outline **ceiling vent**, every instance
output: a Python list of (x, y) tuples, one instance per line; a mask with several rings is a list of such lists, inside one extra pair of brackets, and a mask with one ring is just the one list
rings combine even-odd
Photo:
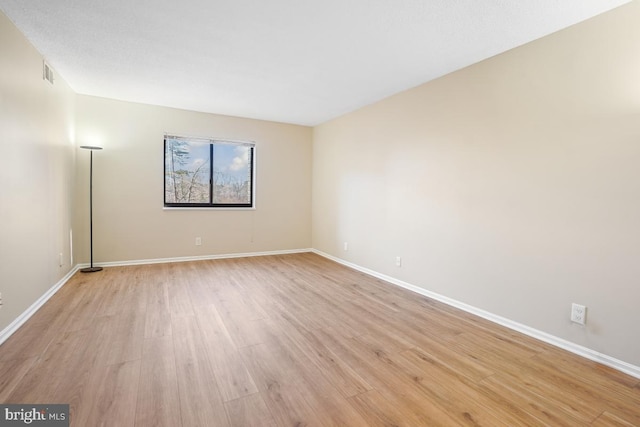
[(43, 79), (47, 81), (51, 84), (55, 83), (54, 82), (54, 78), (53, 69), (45, 62), (47, 61), (43, 61)]

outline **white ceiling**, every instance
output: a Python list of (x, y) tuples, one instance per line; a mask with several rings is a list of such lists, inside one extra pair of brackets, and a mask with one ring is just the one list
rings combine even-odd
[(306, 125), (315, 125), (574, 24), (628, 2), (622, 0), (240, 0), (0, 0), (0, 7), (77, 93), (192, 110)]

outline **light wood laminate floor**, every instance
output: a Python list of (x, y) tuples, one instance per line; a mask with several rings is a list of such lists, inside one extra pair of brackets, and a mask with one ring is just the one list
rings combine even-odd
[(310, 253), (289, 255), (107, 268), (101, 273), (75, 275), (46, 305), (0, 347), (0, 403), (70, 403), (73, 426), (186, 426), (539, 426), (640, 426), (640, 381), (489, 322), (347, 268)]

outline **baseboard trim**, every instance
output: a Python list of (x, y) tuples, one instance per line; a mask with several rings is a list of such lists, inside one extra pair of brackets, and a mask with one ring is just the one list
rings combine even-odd
[[(208, 260), (222, 259), (239, 258), (263, 256), (279, 255), (312, 252), (312, 248), (308, 248), (304, 249), (280, 250), (259, 252), (241, 253), (234, 253), (211, 255), (198, 256), (180, 257), (163, 258), (120, 261), (110, 262), (94, 263), (95, 266), (106, 267), (142, 265), (164, 263), (182, 262)], [(80, 265), (80, 268), (89, 267), (88, 263)]]
[(395, 285), (444, 303), (506, 327), (591, 360), (613, 368), (636, 378), (640, 378), (640, 367), (615, 358), (544, 332), (519, 323), (456, 300), (425, 289), (344, 260), (313, 248), (311, 252), (338, 263)]
[(14, 333), (46, 303), (78, 270), (80, 266), (74, 266), (67, 274), (48, 290), (11, 323), (0, 332), (0, 346)]

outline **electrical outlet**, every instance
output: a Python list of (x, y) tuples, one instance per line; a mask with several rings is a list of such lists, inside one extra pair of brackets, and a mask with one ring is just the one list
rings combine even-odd
[(2, 299), (2, 295), (0, 292), (0, 307), (2, 307), (3, 303)]
[(586, 308), (585, 306), (574, 303), (572, 304), (571, 313), (571, 321), (578, 324), (585, 325), (586, 321)]
[(202, 243), (201, 237), (196, 237), (195, 240), (195, 244), (196, 246), (200, 246)]
[(59, 254), (59, 266), (62, 267), (63, 265), (63, 254), (61, 251)]
[(348, 251), (348, 242), (344, 242), (343, 248), (344, 246), (344, 251)]
[(398, 267), (401, 267), (402, 265), (402, 261), (401, 257), (397, 256), (395, 261), (395, 265)]

